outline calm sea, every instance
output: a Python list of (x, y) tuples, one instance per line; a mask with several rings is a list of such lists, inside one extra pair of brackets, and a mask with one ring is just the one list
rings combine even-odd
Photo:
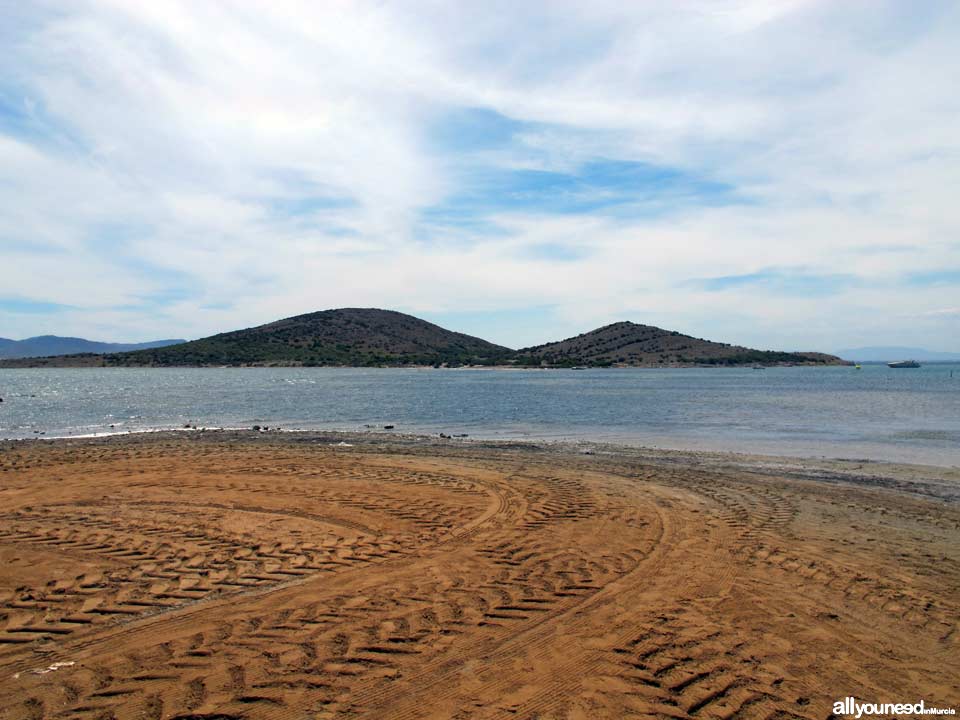
[(916, 370), (893, 370), (883, 366), (820, 368), (718, 369), (480, 370), (323, 369), (138, 369), (0, 370), (0, 438), (56, 437), (183, 427), (187, 423), (210, 427), (249, 427), (255, 424), (292, 429), (331, 429), (358, 430), (392, 424), (398, 432), (467, 434), (474, 438), (523, 439), (576, 439), (623, 442), (658, 447), (759, 452), (772, 454), (874, 459), (960, 466), (960, 365), (928, 365)]

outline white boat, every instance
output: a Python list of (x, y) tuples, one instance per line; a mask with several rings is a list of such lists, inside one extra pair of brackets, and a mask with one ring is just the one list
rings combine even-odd
[(893, 368), (919, 368), (920, 364), (914, 360), (901, 360), (903, 361), (887, 362), (888, 367)]

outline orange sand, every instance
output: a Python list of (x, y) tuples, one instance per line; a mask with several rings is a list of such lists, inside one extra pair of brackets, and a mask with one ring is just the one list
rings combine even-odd
[(960, 513), (957, 472), (924, 468), (831, 466), (718, 456), (631, 452), (579, 454), (575, 450), (354, 440), (354, 447), (335, 447), (340, 438), (198, 433), (47, 443), (5, 444), (0, 453), (0, 718), (152, 719), (243, 718), (801, 718), (825, 720), (836, 700), (852, 694), (862, 701), (960, 703)]

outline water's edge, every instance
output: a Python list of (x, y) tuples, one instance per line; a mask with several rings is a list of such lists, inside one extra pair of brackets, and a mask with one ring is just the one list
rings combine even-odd
[(960, 467), (960, 364), (913, 370), (825, 368), (777, 368), (761, 371), (726, 369), (551, 371), (547, 373), (492, 373), (486, 370), (433, 371), (382, 369), (138, 369), (0, 370), (0, 439), (93, 437), (197, 427), (247, 429), (257, 426), (286, 430), (355, 432), (381, 430), (386, 426), (420, 436), (461, 435), (489, 440), (576, 441), (610, 442), (638, 447), (757, 453), (774, 456), (853, 458)]

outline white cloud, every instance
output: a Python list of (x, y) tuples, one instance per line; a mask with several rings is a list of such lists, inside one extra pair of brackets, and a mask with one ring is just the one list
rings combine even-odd
[[(13, 268), (0, 294), (81, 307), (59, 315), (0, 315), (0, 336), (69, 332), (119, 340), (201, 335), (329, 306), (388, 306), (415, 312), (492, 310), (555, 305), (556, 321), (531, 343), (623, 318), (660, 324), (719, 339), (763, 345), (825, 348), (917, 337), (917, 326), (892, 320), (901, 309), (927, 317), (922, 329), (933, 342), (955, 316), (939, 312), (957, 289), (895, 286), (902, 273), (960, 267), (957, 206), (960, 100), (953, 89), (960, 13), (954, 4), (787, 2), (598, 3), (386, 4), (282, 2), (271, 5), (104, 0), (17, 11), (0, 77), (0, 263)], [(482, 218), (501, 232), (428, 228), (419, 221), (421, 211), (458, 195), (471, 164), (569, 171), (596, 157), (652, 163), (730, 187), (745, 203), (684, 206), (647, 217), (492, 208)], [(787, 297), (753, 286), (712, 293), (687, 284), (692, 279), (754, 273), (772, 267), (857, 276), (862, 281), (830, 296)], [(512, 142), (481, 154), (436, 147), (431, 131), (454, 108), (486, 108), (527, 126)], [(564, 244), (584, 251), (579, 259), (552, 260), (529, 249)]]
[(960, 307), (953, 307), (951, 308), (943, 308), (925, 311), (917, 313), (914, 315), (906, 315), (906, 317), (922, 317), (929, 318), (952, 317), (956, 317), (960, 318)]

